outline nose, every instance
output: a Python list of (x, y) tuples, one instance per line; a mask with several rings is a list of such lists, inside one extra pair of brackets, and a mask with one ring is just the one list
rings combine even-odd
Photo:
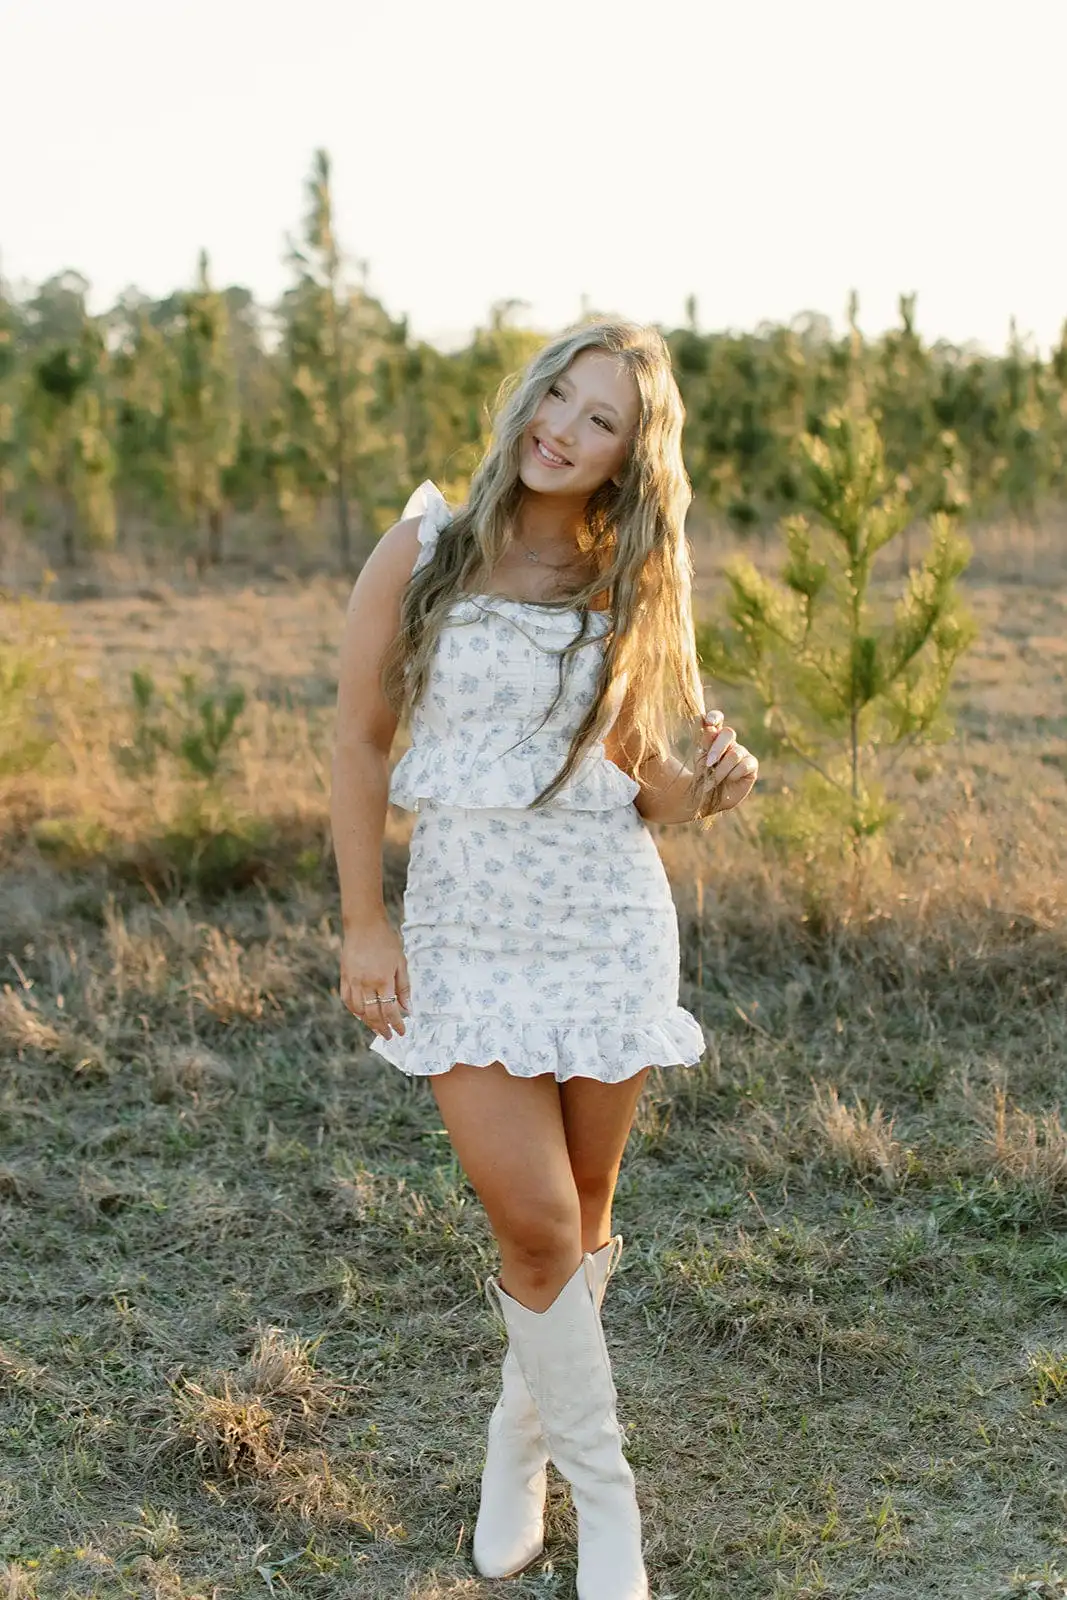
[(565, 407), (552, 412), (547, 424), (550, 435), (556, 439), (561, 445), (569, 443), (573, 436), (573, 425), (569, 411)]

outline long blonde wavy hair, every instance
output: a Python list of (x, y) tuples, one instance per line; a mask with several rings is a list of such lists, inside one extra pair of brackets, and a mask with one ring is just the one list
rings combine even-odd
[(382, 661), (382, 691), (398, 718), (408, 713), (425, 690), (439, 634), (455, 603), (483, 573), (491, 573), (508, 547), (524, 487), (519, 476), (522, 440), (547, 390), (583, 349), (613, 353), (634, 378), (640, 399), (639, 421), (618, 484), (608, 479), (587, 501), (578, 540), (594, 574), (584, 587), (557, 601), (537, 602), (547, 610), (578, 610), (582, 624), (573, 642), (560, 652), (560, 690), (569, 656), (590, 641), (588, 610), (594, 598), (607, 589), (610, 615), (595, 698), (574, 734), (563, 767), (531, 803), (531, 809), (545, 805), (568, 780), (610, 719), (625, 678), (628, 748), (637, 779), (649, 758), (667, 758), (683, 724), (691, 730), (704, 708), (692, 613), (692, 557), (683, 527), (693, 494), (680, 449), (685, 414), (666, 343), (656, 329), (622, 320), (597, 318), (571, 327), (543, 346), (522, 371), (501, 385), (491, 441), (471, 481), (468, 499), (440, 534), (432, 558), (411, 577), (402, 597), (400, 629)]

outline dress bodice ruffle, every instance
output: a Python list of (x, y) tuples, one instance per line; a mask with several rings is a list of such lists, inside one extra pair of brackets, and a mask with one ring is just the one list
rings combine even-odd
[[(526, 807), (561, 769), (575, 731), (595, 698), (602, 658), (602, 641), (611, 624), (605, 612), (585, 612), (587, 643), (565, 660), (559, 652), (581, 634), (583, 613), (487, 594), (462, 595), (454, 601), (440, 635), (425, 690), (411, 713), (411, 746), (393, 770), (388, 797), (397, 805), (417, 811), (420, 798), (469, 807)], [(633, 802), (641, 786), (607, 757), (602, 738), (588, 750), (571, 778), (549, 803), (555, 807), (602, 811)], [(439, 490), (427, 479), (409, 499), (403, 516), (421, 515), (416, 571), (430, 559), (438, 537), (453, 515)], [(624, 679), (614, 686), (610, 728), (626, 687)], [(553, 710), (563, 668), (562, 692)]]

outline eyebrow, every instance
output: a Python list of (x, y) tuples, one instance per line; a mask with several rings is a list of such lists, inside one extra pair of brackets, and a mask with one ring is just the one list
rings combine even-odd
[[(605, 410), (611, 412), (618, 420), (622, 420), (621, 415), (617, 409), (611, 403), (603, 401), (592, 402), (597, 409)], [(566, 382), (573, 388), (573, 380), (562, 376), (554, 381), (561, 382)]]

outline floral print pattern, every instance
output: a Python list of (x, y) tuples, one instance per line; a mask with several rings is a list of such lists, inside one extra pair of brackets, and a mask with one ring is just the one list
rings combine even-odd
[[(567, 660), (563, 691), (553, 712), (549, 713), (559, 688), (561, 650), (577, 636), (581, 622), (577, 612), (544, 610), (536, 604), (473, 594), (455, 600), (438, 644), (425, 693), (411, 713), (411, 746), (392, 771), (389, 793), (392, 803), (416, 812), (423, 798), (469, 806), (527, 806), (561, 769), (575, 731), (595, 697), (602, 656), (600, 643), (610, 621), (604, 613), (589, 612), (589, 642)], [(564, 808), (600, 811), (631, 803), (640, 785), (606, 757), (602, 740), (593, 746), (553, 803)], [(428, 481), (409, 502), (404, 514), (425, 507), (419, 533), (421, 547), (415, 570), (429, 559), (440, 531), (452, 515), (436, 487)], [(616, 708), (626, 690), (624, 681), (615, 688)]]
[[(412, 836), (401, 933), (411, 981), (411, 1007), (403, 1037), (374, 1038), (370, 1047), (410, 1076), (446, 1073), (457, 1062), (483, 1066), (499, 1060), (513, 1075), (622, 1081), (649, 1065), (695, 1065), (705, 1050), (700, 1023), (678, 1004), (679, 952), (677, 915), (656, 843), (632, 802), (639, 785), (595, 749), (568, 786), (540, 811), (526, 807), (558, 770), (596, 682), (595, 644), (576, 656), (560, 705), (539, 734), (530, 737), (556, 693), (558, 664), (544, 665), (546, 643), (572, 638), (578, 613), (543, 613), (533, 604), (472, 595), (454, 606), (455, 629), (446, 630), (411, 749), (394, 770), (390, 798), (419, 812)], [(425, 483), (405, 510), (424, 509), (421, 562), (450, 514), (435, 485)]]

